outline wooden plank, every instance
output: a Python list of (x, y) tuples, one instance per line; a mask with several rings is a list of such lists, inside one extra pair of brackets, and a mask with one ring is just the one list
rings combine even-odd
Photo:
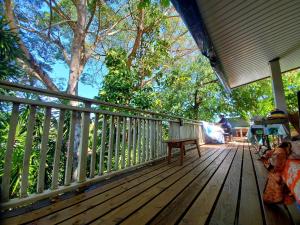
[(225, 159), (209, 182), (194, 202), (182, 219), (179, 224), (204, 224), (207, 220), (211, 210), (222, 187), (225, 178), (229, 170), (236, 151), (231, 151)]
[(102, 175), (104, 171), (104, 161), (106, 146), (106, 133), (107, 121), (107, 117), (104, 113), (102, 123), (101, 141), (101, 143), (100, 157), (99, 162), (99, 175)]
[(234, 224), (235, 220), (238, 197), (240, 182), (243, 150), (242, 147), (239, 147), (231, 167), (220, 196), (218, 200), (209, 222), (210, 225), (217, 225), (215, 224), (221, 225)]
[[(98, 219), (91, 224), (97, 224), (101, 223), (106, 225), (119, 223), (122, 222), (126, 224), (133, 224), (132, 221), (139, 221), (140, 224), (144, 224), (147, 219), (143, 220), (144, 217), (148, 210), (143, 210), (142, 206), (143, 206), (151, 200), (160, 194), (164, 193), (172, 195), (174, 192), (179, 193), (186, 186), (191, 182), (215, 160), (220, 154), (223, 155), (222, 151), (218, 151), (210, 157), (206, 158), (207, 160), (200, 159), (196, 161), (196, 164), (189, 165), (179, 171), (175, 174), (167, 178), (164, 178), (161, 182), (154, 186), (142, 192), (134, 198), (123, 204), (111, 212)], [(133, 213), (133, 212), (137, 212), (131, 217), (132, 219), (128, 222), (122, 221), (125, 219)], [(159, 201), (165, 199), (157, 197), (161, 200), (155, 201), (154, 200), (154, 204), (161, 204)], [(158, 210), (162, 207), (155, 207), (154, 205), (153, 210)], [(150, 213), (150, 217), (154, 215)]]
[(28, 181), (29, 170), (30, 162), (30, 158), (32, 149), (33, 135), (35, 123), (36, 106), (32, 105), (30, 107), (30, 113), (28, 119), (27, 133), (25, 143), (25, 148), (23, 160), (23, 167), (21, 179), (20, 196), (21, 197), (27, 197), (27, 189), (29, 184)]
[(129, 118), (128, 123), (128, 152), (127, 165), (125, 166), (130, 167), (131, 165), (131, 156), (132, 140), (132, 118)]
[(150, 158), (150, 151), (149, 147), (150, 137), (150, 133), (149, 120), (146, 120), (145, 126), (146, 132), (145, 147), (145, 151), (146, 155), (145, 157), (145, 161), (148, 161)]
[[(246, 147), (244, 150), (243, 167), (242, 171), (242, 176), (241, 195), (239, 212), (238, 223), (241, 224), (249, 225), (254, 224), (254, 223), (258, 225), (263, 224), (263, 219), (262, 212), (260, 207), (259, 196), (257, 189), (253, 167), (249, 149)], [(251, 218), (251, 220), (248, 219)]]
[(63, 132), (64, 120), (65, 110), (60, 110), (60, 113), (58, 123), (57, 136), (55, 148), (54, 158), (52, 176), (51, 189), (57, 189), (58, 187), (59, 170), (60, 162), (61, 152), (63, 137)]
[(157, 127), (156, 132), (157, 136), (156, 137), (156, 156), (157, 158), (161, 157), (160, 141), (161, 134), (160, 133), (160, 121), (156, 121), (157, 126), (155, 127)]
[(120, 117), (117, 117), (116, 126), (116, 134), (115, 155), (115, 159), (114, 162), (115, 160), (114, 168), (116, 172), (119, 168), (119, 160), (120, 144)]
[(95, 119), (93, 133), (93, 142), (91, 158), (90, 165), (90, 178), (93, 178), (95, 175), (96, 157), (97, 146), (98, 140), (98, 136), (99, 120), (99, 115), (97, 112), (95, 115)]
[(5, 202), (9, 200), (9, 192), (10, 186), (11, 170), (12, 164), (13, 150), (17, 125), (18, 124), (19, 108), (19, 104), (17, 103), (13, 103), (13, 105), (10, 119), (9, 128), (8, 138), (7, 142), (5, 155), (3, 169), (3, 174), (1, 188), (1, 201)]
[[(142, 208), (127, 218), (121, 224), (132, 224), (135, 219), (142, 224), (150, 223), (155, 224), (174, 224), (176, 221), (192, 201), (203, 188), (208, 181), (212, 176), (229, 152), (228, 150), (224, 150), (223, 152), (219, 152), (213, 160), (214, 161), (205, 161), (202, 166), (197, 168), (175, 183), (163, 192), (158, 195), (153, 199), (149, 202)], [(163, 209), (164, 209), (159, 215), (157, 214)], [(154, 221), (150, 220), (154, 219)]]
[(137, 156), (136, 152), (137, 142), (136, 144), (137, 138), (137, 132), (136, 134), (137, 130), (137, 123), (136, 119), (133, 119), (133, 165), (137, 164), (136, 163), (136, 154)]
[[(265, 213), (264, 212), (266, 223), (268, 225), (275, 225), (288, 224), (292, 224), (290, 220), (289, 215), (285, 207), (284, 207), (280, 205), (274, 205), (274, 206), (266, 204), (262, 204), (262, 207)], [(258, 184), (260, 197), (260, 198), (262, 202), (262, 197), (265, 186), (267, 180), (268, 172), (264, 166), (262, 162), (263, 161), (258, 160), (259, 156), (253, 152), (257, 151), (254, 147), (249, 145), (249, 147), (250, 151), (255, 172)]]
[[(164, 169), (149, 173), (132, 180), (129, 182), (124, 183), (120, 186), (116, 187), (116, 189), (111, 188), (107, 191), (88, 199), (85, 201), (67, 208), (36, 221), (33, 223), (42, 224), (49, 224), (58, 223), (64, 220), (63, 224), (71, 224), (76, 222), (79, 224), (86, 223), (93, 220), (94, 218), (104, 214), (109, 211), (113, 208), (125, 202), (133, 196), (137, 195), (144, 190), (154, 185), (164, 179), (172, 175), (175, 176), (178, 171), (182, 170), (182, 167), (178, 167), (174, 162), (171, 166), (165, 165)], [(192, 157), (189, 161), (185, 163), (184, 167), (191, 167), (199, 162)], [(212, 151), (204, 157), (208, 157), (216, 151)]]
[(115, 130), (114, 121), (114, 116), (111, 116), (110, 122), (109, 135), (109, 140), (108, 155), (107, 168), (107, 172), (111, 172), (112, 164), (112, 157), (114, 145), (113, 141), (114, 139), (114, 128)]
[(125, 117), (123, 117), (122, 133), (122, 147), (121, 162), (121, 168), (123, 169), (125, 166), (126, 157), (125, 159), (126, 144), (126, 122), (127, 118)]
[(46, 107), (45, 110), (45, 115), (43, 125), (42, 137), (41, 144), (40, 157), (39, 168), (37, 184), (37, 193), (41, 193), (44, 191), (45, 177), (45, 172), (46, 162), (48, 147), (49, 133), (50, 127), (51, 113), (51, 109), (50, 107)]
[(150, 137), (149, 136), (150, 140), (150, 144), (149, 142), (150, 150), (150, 154), (149, 158), (151, 161), (154, 157), (154, 144), (155, 146), (154, 134), (155, 130), (154, 132), (154, 121), (150, 120), (149, 121)]
[(146, 121), (144, 120), (142, 120), (142, 135), (143, 133), (142, 138), (142, 162), (145, 162), (146, 160)]
[[(107, 191), (111, 191), (121, 185), (126, 184), (136, 179), (143, 178), (146, 180), (152, 177), (169, 169), (173, 166), (177, 166), (178, 165), (174, 162), (168, 165), (165, 161), (156, 165), (149, 167), (147, 167), (136, 173), (131, 174), (115, 181), (107, 184), (98, 188), (75, 196), (75, 197), (64, 200), (36, 210), (28, 213), (6, 219), (2, 222), (9, 225), (12, 224), (26, 223), (40, 218), (47, 215), (61, 210), (84, 201), (85, 200), (97, 195), (103, 193)], [(194, 159), (193, 154), (187, 156), (187, 163)], [(211, 154), (215, 151), (212, 149), (207, 149), (204, 154)]]
[(141, 120), (139, 119), (137, 119), (137, 124), (138, 122), (137, 128), (137, 132), (138, 138), (137, 143), (138, 147), (137, 145), (138, 149), (138, 161), (137, 161), (139, 165), (141, 163), (141, 159), (142, 153), (141, 154), (142, 146), (142, 131)]
[(74, 153), (74, 149), (75, 131), (75, 125), (77, 118), (77, 116), (78, 112), (74, 111), (72, 111), (71, 114), (70, 124), (69, 139), (69, 143), (67, 152), (66, 167), (65, 177), (64, 184), (66, 186), (70, 185), (72, 178), (72, 172)]
[[(80, 142), (78, 151), (79, 153), (78, 172), (78, 182), (80, 183), (85, 181), (86, 179), (87, 160), (88, 146), (89, 136), (90, 116), (90, 112), (83, 112), (82, 115), (81, 133), (80, 138)], [(86, 108), (90, 108), (91, 106), (92, 105), (88, 102), (84, 104)]]

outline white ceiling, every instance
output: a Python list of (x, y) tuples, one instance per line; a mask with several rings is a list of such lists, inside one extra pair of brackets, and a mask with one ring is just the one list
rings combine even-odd
[(271, 76), (268, 62), (278, 57), (280, 58), (281, 70), (283, 72), (300, 67), (300, 0), (196, 0), (216, 53), (222, 64), (224, 72), (230, 87), (232, 88), (261, 79)]

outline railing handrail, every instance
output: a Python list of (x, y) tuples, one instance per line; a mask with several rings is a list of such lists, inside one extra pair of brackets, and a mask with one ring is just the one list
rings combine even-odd
[(107, 102), (94, 99), (87, 98), (79, 96), (75, 96), (67, 93), (53, 91), (41, 88), (33, 87), (26, 85), (19, 84), (6, 81), (1, 80), (3, 81), (0, 81), (0, 88), (1, 88), (31, 93), (41, 94), (50, 97), (60, 98), (63, 99), (76, 101), (86, 103), (95, 104), (105, 106), (112, 107), (120, 109), (124, 109), (142, 113), (169, 118), (171, 118), (179, 120), (183, 120), (195, 123), (199, 123), (200, 121), (190, 119), (178, 116), (176, 116), (168, 114), (155, 112), (132, 107), (124, 105)]
[[(132, 115), (124, 114), (126, 113), (111, 112), (111, 111), (95, 109), (91, 108), (74, 106), (59, 104), (51, 102), (44, 102), (37, 100), (28, 99), (24, 98), (18, 98), (13, 96), (9, 96), (3, 95), (0, 94), (0, 99), (1, 101), (12, 102), (20, 104), (25, 104), (38, 106), (55, 108), (56, 109), (62, 109), (74, 111), (83, 112), (96, 113), (108, 115), (109, 115), (132, 118), (143, 119), (159, 121), (165, 121), (164, 119), (156, 118), (149, 118), (141, 116)], [(174, 122), (178, 122), (174, 120), (169, 120), (167, 121)]]

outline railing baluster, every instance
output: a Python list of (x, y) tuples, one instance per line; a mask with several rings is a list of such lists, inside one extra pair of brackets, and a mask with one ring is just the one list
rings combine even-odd
[(151, 161), (154, 157), (154, 122), (153, 120), (149, 120), (150, 137), (150, 157), (149, 157)]
[(121, 168), (123, 169), (125, 166), (125, 158), (126, 142), (126, 122), (127, 118), (125, 117), (123, 117), (122, 135), (122, 147), (121, 162)]
[(50, 107), (46, 107), (45, 110), (45, 116), (43, 124), (43, 128), (41, 144), (40, 157), (39, 168), (37, 186), (37, 191), (38, 193), (42, 193), (44, 191), (45, 177), (45, 170), (46, 162), (48, 147), (49, 133), (50, 127), (51, 113), (51, 109)]
[(142, 162), (145, 162), (146, 156), (146, 121), (144, 120), (142, 120), (142, 134), (143, 132), (142, 139)]
[(138, 158), (138, 164), (142, 163), (141, 162), (141, 139), (142, 135), (141, 124), (141, 119), (137, 119), (137, 132), (138, 138), (137, 138)]
[(158, 145), (159, 141), (159, 132), (158, 125), (158, 121), (155, 121), (155, 158), (158, 158), (159, 156), (159, 143)]
[(146, 154), (146, 159), (144, 160), (148, 161), (149, 159), (149, 136), (150, 132), (149, 127), (149, 122), (147, 119), (146, 122), (145, 126), (146, 132), (146, 138), (145, 142), (146, 146), (145, 150)]
[(116, 137), (115, 152), (115, 164), (114, 169), (117, 171), (119, 167), (119, 158), (120, 142), (120, 118), (118, 115), (116, 123)]
[(74, 154), (74, 148), (75, 130), (75, 125), (77, 118), (77, 116), (78, 112), (74, 111), (72, 111), (71, 114), (70, 124), (69, 139), (69, 143), (67, 152), (66, 167), (65, 178), (64, 185), (68, 186), (71, 183), (73, 162)]
[(53, 169), (52, 178), (51, 189), (57, 189), (58, 185), (59, 169), (60, 162), (61, 152), (63, 137), (63, 130), (64, 120), (65, 110), (61, 109), (60, 112), (58, 124), (58, 128), (57, 135), (55, 151), (54, 156)]
[(100, 158), (99, 163), (99, 175), (102, 175), (104, 171), (104, 160), (105, 152), (106, 146), (105, 148), (106, 136), (106, 129), (107, 123), (106, 116), (104, 113), (103, 118), (102, 125), (101, 142)]
[(27, 190), (29, 183), (28, 179), (30, 162), (30, 158), (32, 150), (33, 136), (34, 129), (35, 123), (36, 106), (32, 105), (30, 107), (30, 113), (28, 119), (27, 133), (26, 137), (25, 146), (25, 150), (23, 160), (23, 168), (21, 180), (20, 197), (27, 197)]
[(131, 166), (131, 154), (132, 138), (132, 118), (129, 118), (128, 133), (128, 156), (127, 167)]
[(19, 104), (17, 103), (13, 103), (12, 111), (10, 119), (9, 128), (8, 138), (4, 162), (3, 174), (1, 188), (1, 200), (4, 202), (8, 201), (9, 199), (10, 182), (13, 152), (14, 143), (17, 125), (18, 124), (19, 108)]
[(95, 120), (93, 132), (93, 142), (91, 158), (90, 165), (90, 178), (93, 178), (95, 175), (96, 156), (97, 145), (98, 141), (98, 131), (99, 119), (99, 115), (97, 112), (95, 115)]
[(136, 126), (137, 128), (137, 123), (136, 119), (133, 119), (133, 165), (137, 164), (136, 163), (136, 146), (137, 148), (136, 143), (137, 135), (136, 133), (137, 131)]
[(107, 167), (107, 171), (110, 172), (111, 172), (112, 162), (112, 156), (114, 144), (113, 142), (114, 136), (114, 116), (111, 116), (110, 122), (109, 139), (108, 157)]
[[(83, 112), (82, 115), (81, 133), (80, 138), (79, 153), (78, 172), (78, 182), (82, 182), (86, 180), (86, 174), (88, 146), (89, 131), (90, 119), (90, 112)], [(89, 103), (85, 103), (85, 107), (88, 108), (92, 107), (91, 106), (91, 104)]]

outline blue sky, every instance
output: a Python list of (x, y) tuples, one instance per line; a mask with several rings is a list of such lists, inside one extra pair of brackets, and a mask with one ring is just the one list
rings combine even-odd
[[(67, 84), (69, 73), (69, 68), (63, 63), (57, 63), (53, 66), (53, 70), (51, 73), (51, 77), (55, 79), (53, 80), (59, 80), (59, 82), (63, 83), (63, 90), (65, 90), (67, 86)], [(93, 85), (88, 85), (84, 84), (81, 82), (79, 82), (79, 87), (78, 91), (79, 91), (78, 95), (84, 97), (91, 98), (95, 98), (93, 97), (98, 96), (98, 88), (91, 86)]]

